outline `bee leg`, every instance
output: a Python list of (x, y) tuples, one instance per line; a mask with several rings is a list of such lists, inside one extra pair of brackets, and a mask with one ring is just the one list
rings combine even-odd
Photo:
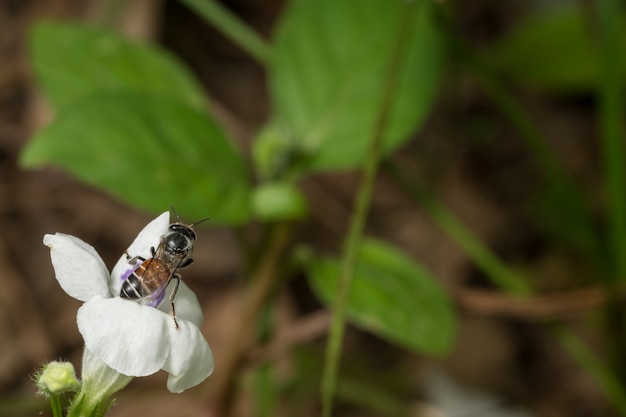
[(174, 275), (173, 275), (171, 279), (176, 281), (174, 288), (170, 296), (171, 315), (172, 315), (176, 328), (178, 329), (179, 327), (176, 319), (175, 310), (174, 300), (180, 283), (180, 275), (176, 274)]
[(192, 262), (193, 264), (193, 260), (192, 258), (188, 258), (177, 267), (179, 268), (183, 268), (189, 266)]
[(154, 246), (150, 247), (150, 251), (153, 258), (156, 256), (156, 251), (154, 247), (152, 247)]
[(144, 261), (145, 261), (145, 258), (138, 256), (131, 257), (127, 250), (123, 252), (126, 255), (127, 261), (129, 264), (134, 265), (137, 263), (137, 260)]

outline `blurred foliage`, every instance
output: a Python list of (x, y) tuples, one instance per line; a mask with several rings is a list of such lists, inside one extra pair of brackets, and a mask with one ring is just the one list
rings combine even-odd
[[(354, 323), (413, 351), (439, 355), (447, 353), (451, 348), (455, 331), (455, 319), (453, 311), (445, 293), (437, 284), (437, 280), (426, 270), (415, 263), (392, 246), (381, 241), (367, 239), (361, 243), (348, 305), (348, 315)], [(311, 286), (319, 298), (333, 305), (337, 295), (339, 268), (337, 260), (327, 257), (311, 259), (306, 268)]]
[[(529, 146), (547, 182), (535, 199), (547, 229), (594, 261), (601, 276), (611, 275), (615, 254), (626, 253), (623, 241), (605, 242), (606, 234), (623, 227), (618, 217), (609, 218), (605, 225), (589, 212), (593, 202), (571, 181), (534, 123), (509, 94), (503, 80), (555, 94), (621, 90), (619, 82), (604, 76), (608, 68), (623, 78), (624, 68), (601, 59), (604, 42), (598, 40), (604, 21), (572, 1), (537, 9), (480, 54), (484, 60), (456, 38), (443, 6), (422, 0), (419, 7), (405, 8), (402, 1), (364, 0), (356, 4), (347, 0), (303, 0), (290, 2), (278, 21), (270, 42), (264, 42), (214, 5), (209, 8), (196, 0), (183, 0), (206, 19), (228, 23), (216, 24), (266, 67), (272, 111), (267, 123), (254, 138), (251, 164), (236, 149), (228, 133), (211, 114), (203, 92), (188, 70), (173, 56), (156, 46), (132, 42), (108, 30), (74, 23), (42, 23), (32, 31), (31, 52), (36, 78), (55, 112), (55, 120), (32, 138), (21, 156), (21, 165), (31, 168), (53, 164), (139, 208), (157, 213), (172, 204), (189, 219), (210, 215), (214, 223), (238, 226), (259, 222), (265, 227), (308, 218), (307, 204), (297, 181), (313, 173), (362, 168), (375, 134), (381, 129), (384, 158), (408, 141), (429, 115), (449, 68), (449, 49), (456, 51)], [(351, 294), (346, 303), (350, 322), (394, 344), (422, 354), (444, 356), (454, 344), (455, 316), (445, 291), (419, 260), (408, 258), (390, 244), (367, 238), (360, 241)], [(519, 295), (532, 293), (526, 282), (502, 262), (427, 191), (405, 184), (419, 203), (499, 288)], [(302, 263), (312, 288), (322, 302), (334, 307), (339, 274), (338, 260), (334, 257), (312, 255)], [(626, 410), (623, 389), (601, 362), (581, 360), (619, 409)], [(401, 69), (389, 104), (382, 100), (402, 18), (408, 21), (409, 34), (401, 56)], [(609, 129), (614, 119), (607, 119), (607, 143), (622, 139), (619, 130)], [(609, 204), (624, 202), (624, 190), (612, 187)], [(619, 184), (620, 171), (607, 169), (607, 184)], [(612, 103), (602, 114), (624, 110), (619, 102)], [(609, 11), (622, 18), (621, 9), (607, 1)], [(271, 372), (264, 368), (260, 381), (272, 381)], [(604, 255), (605, 248), (612, 245), (613, 257)], [(620, 164), (624, 155), (613, 158), (611, 164)], [(249, 252), (263, 247), (263, 243), (245, 249)], [(379, 127), (382, 113), (389, 115)], [(272, 400), (259, 406), (271, 408)]]
[(56, 110), (60, 110), (82, 98), (108, 92), (117, 92), (156, 93), (178, 99), (196, 109), (204, 109), (205, 97), (200, 86), (178, 59), (164, 49), (147, 44), (138, 44), (103, 28), (85, 25), (77, 23), (44, 22), (35, 26), (31, 34), (30, 45), (33, 66), (41, 87), (47, 98)]
[(251, 188), (247, 177), (247, 169), (240, 155), (234, 150), (225, 133), (207, 114), (171, 97), (151, 93), (102, 91), (79, 100), (58, 114), (54, 121), (37, 135), (22, 156), (24, 166), (34, 166), (48, 161), (59, 164), (79, 178), (104, 189), (138, 207), (149, 209), (174, 205), (187, 217), (202, 218), (209, 212), (216, 222), (237, 224), (247, 220), (250, 215), (249, 193)]
[[(43, 90), (57, 111), (56, 119), (33, 138), (22, 154), (21, 163), (29, 168), (52, 162), (87, 182), (102, 188), (138, 207), (159, 211), (175, 202), (178, 211), (194, 219), (210, 213), (213, 222), (237, 225), (250, 220), (253, 209), (255, 217), (265, 221), (283, 221), (306, 216), (306, 203), (288, 173), (357, 166), (363, 158), (379, 111), (381, 92), (395, 39), (394, 31), (403, 10), (400, 3), (368, 0), (355, 9), (350, 2), (294, 2), (278, 24), (272, 62), (268, 67), (275, 116), (271, 118), (281, 128), (264, 130), (258, 141), (257, 166), (266, 172), (276, 171), (275, 160), (289, 168), (277, 171), (280, 180), (260, 184), (255, 191), (242, 156), (234, 150), (229, 137), (202, 105), (201, 91), (188, 71), (172, 56), (154, 46), (134, 43), (103, 29), (74, 24), (42, 23), (33, 30), (32, 47), (34, 66)], [(385, 304), (380, 302), (378, 287), (369, 288), (352, 301), (355, 313), (370, 305), (368, 329), (420, 351), (441, 353), (450, 348), (454, 329), (449, 303), (435, 281), (414, 261), (389, 255), (374, 263), (381, 273), (387, 270), (395, 279), (387, 284), (407, 285), (412, 293), (400, 305), (412, 308), (402, 314), (404, 321), (396, 322), (391, 309), (395, 298), (408, 296), (402, 291), (388, 292)], [(432, 7), (414, 8), (412, 30), (391, 117), (385, 136), (388, 150), (408, 139), (431, 105), (442, 73), (443, 43), (434, 23)], [(428, 329), (407, 332), (414, 311)], [(304, 158), (285, 158), (284, 154), (294, 148), (304, 150)], [(428, 327), (430, 321), (449, 324)], [(410, 299), (428, 301), (413, 305)], [(385, 246), (387, 255), (394, 249)]]
[[(298, 148), (308, 155), (306, 170), (320, 170), (353, 168), (361, 164), (374, 131), (384, 83), (397, 35), (397, 29), (401, 15), (407, 11), (401, 2), (382, 2), (378, 0), (364, 0), (356, 7), (348, 1), (299, 1), (291, 3), (276, 29), (274, 57), (269, 68), (270, 90), (277, 123)], [(392, 150), (408, 140), (411, 134), (424, 119), (431, 107), (441, 79), (444, 50), (443, 38), (434, 21), (432, 6), (425, 5), (410, 9), (412, 26), (400, 77), (395, 93), (390, 118), (384, 136), (386, 150)]]
[(512, 80), (545, 90), (557, 92), (575, 92), (592, 91), (598, 86), (600, 78), (600, 66), (598, 45), (594, 38), (593, 27), (589, 21), (590, 15), (584, 12), (582, 4), (577, 2), (566, 2), (565, 5), (547, 7), (527, 16), (486, 51), (485, 55), (496, 71)]
[(133, 43), (105, 30), (76, 24), (42, 23), (35, 28), (32, 38), (33, 60), (36, 74), (57, 115), (54, 121), (34, 137), (22, 154), (21, 161), (26, 168), (49, 162), (63, 167), (82, 180), (102, 188), (138, 207), (156, 212), (173, 204), (189, 218), (203, 218), (210, 212), (216, 223), (240, 224), (250, 218), (250, 187), (247, 167), (225, 132), (205, 109), (202, 91), (188, 71), (174, 57), (155, 47)]

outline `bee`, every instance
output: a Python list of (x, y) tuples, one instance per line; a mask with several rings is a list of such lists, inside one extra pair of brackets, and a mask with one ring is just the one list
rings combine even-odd
[(128, 262), (133, 267), (121, 276), (123, 282), (119, 297), (124, 299), (133, 300), (152, 307), (158, 306), (164, 298), (166, 289), (171, 281), (175, 281), (173, 290), (169, 298), (171, 311), (175, 326), (179, 327), (176, 319), (174, 301), (180, 282), (181, 276), (177, 271), (190, 265), (194, 261), (191, 257), (196, 236), (192, 227), (208, 219), (208, 217), (189, 225), (182, 223), (178, 213), (171, 207), (178, 221), (169, 225), (167, 232), (161, 236), (158, 246), (150, 248), (152, 258), (146, 259), (140, 256), (131, 256), (126, 250), (125, 252)]

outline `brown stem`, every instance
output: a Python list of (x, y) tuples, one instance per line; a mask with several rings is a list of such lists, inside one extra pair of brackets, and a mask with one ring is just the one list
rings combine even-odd
[[(474, 314), (497, 316), (505, 316), (523, 320), (538, 321), (563, 320), (585, 314), (591, 310), (598, 309), (605, 305), (609, 300), (604, 288), (598, 286), (580, 289), (570, 290), (554, 294), (538, 295), (522, 299), (501, 292), (470, 289), (465, 288), (454, 291), (454, 299), (462, 309)], [(615, 298), (623, 300), (626, 294), (622, 291), (615, 294)]]
[(288, 329), (284, 334), (280, 334), (265, 345), (254, 348), (246, 357), (245, 366), (250, 367), (255, 366), (263, 362), (274, 361), (282, 357), (295, 346), (309, 342), (326, 334), (328, 330), (331, 314), (326, 310), (318, 310), (290, 324)]
[(283, 223), (275, 226), (270, 235), (266, 251), (252, 273), (247, 290), (244, 295), (243, 305), (238, 324), (230, 335), (224, 357), (219, 359), (216, 367), (221, 377), (215, 379), (212, 405), (214, 414), (218, 416), (227, 416), (231, 414), (232, 405), (234, 397), (238, 370), (249, 348), (258, 315), (275, 284), (278, 277), (276, 271), (283, 252), (289, 240), (291, 224)]

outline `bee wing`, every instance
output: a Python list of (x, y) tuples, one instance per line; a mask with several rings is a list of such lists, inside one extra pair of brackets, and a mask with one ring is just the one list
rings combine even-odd
[(157, 257), (162, 256), (162, 255), (164, 251), (164, 246), (165, 242), (164, 235), (162, 235), (156, 248), (152, 246), (150, 249), (152, 258), (153, 257)]
[(142, 304), (147, 305), (151, 307), (156, 307), (160, 305), (164, 298), (168, 285), (167, 283), (160, 287), (152, 293), (150, 295), (146, 296), (142, 303)]

